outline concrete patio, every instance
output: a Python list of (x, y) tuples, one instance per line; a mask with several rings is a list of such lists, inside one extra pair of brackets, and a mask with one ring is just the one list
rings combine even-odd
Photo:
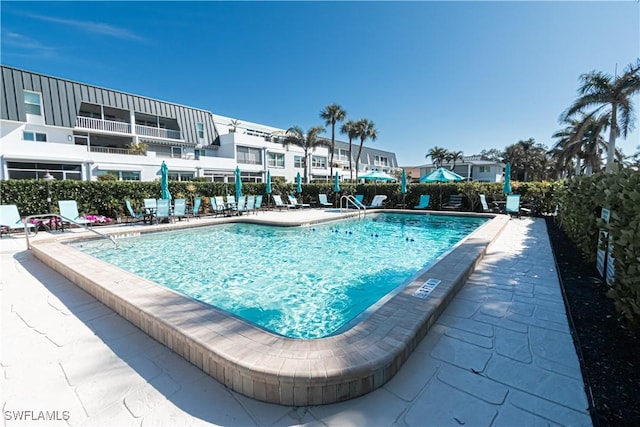
[[(203, 425), (245, 426), (262, 425), (463, 426), (591, 425), (581, 373), (569, 329), (544, 219), (514, 219), (489, 248), (483, 261), (397, 375), (383, 387), (363, 397), (337, 404), (296, 408), (258, 402), (231, 391), (154, 340), (33, 257), (25, 248), (24, 238), (16, 236), (1, 238), (1, 351), (3, 417), (5, 425), (84, 425), (88, 426)], [(17, 416), (55, 415), (59, 420), (16, 420)], [(301, 213), (280, 212), (280, 218)], [(36, 238), (46, 238), (46, 232)]]

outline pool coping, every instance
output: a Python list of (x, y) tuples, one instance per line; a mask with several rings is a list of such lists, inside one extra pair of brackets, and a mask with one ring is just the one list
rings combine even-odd
[[(226, 312), (183, 295), (101, 261), (61, 243), (66, 240), (83, 238), (78, 235), (32, 242), (31, 249), (37, 258), (95, 297), (143, 331), (231, 389), (258, 400), (284, 405), (301, 406), (325, 404), (351, 399), (375, 390), (393, 377), (482, 259), (487, 247), (505, 227), (509, 218), (503, 215), (468, 214), (493, 218), (476, 230), (454, 249), (357, 325), (341, 334), (313, 340), (292, 339), (268, 332)], [(256, 222), (272, 225), (304, 225), (323, 221), (293, 221), (273, 222), (241, 217), (227, 222)], [(431, 278), (441, 280), (425, 299), (413, 295)], [(403, 212), (415, 214), (416, 211), (376, 210), (380, 212)], [(108, 234), (127, 234), (118, 230)]]

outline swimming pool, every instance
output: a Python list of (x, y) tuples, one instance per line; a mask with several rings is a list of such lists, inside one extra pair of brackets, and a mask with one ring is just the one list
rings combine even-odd
[(84, 252), (159, 284), (226, 311), (277, 334), (293, 338), (320, 338), (344, 331), (357, 318), (386, 295), (399, 289), (420, 271), (428, 267), (476, 228), (486, 222), (487, 218), (415, 215), (382, 213), (371, 215), (365, 219), (303, 227), (287, 228), (252, 224), (228, 224), (196, 229), (155, 233), (140, 237), (120, 239), (118, 250), (100, 241), (73, 244)]
[[(71, 246), (69, 242), (91, 242), (95, 236), (85, 233), (66, 233), (31, 242), (30, 249), (35, 257), (93, 296), (135, 326), (232, 390), (254, 399), (277, 404), (299, 406), (325, 404), (342, 401), (360, 396), (382, 386), (397, 373), (482, 258), (488, 246), (510, 221), (506, 215), (461, 214), (491, 218), (430, 267), (419, 272), (404, 286), (382, 299), (377, 306), (348, 329), (323, 338), (313, 339), (293, 339), (272, 333), (225, 311), (174, 291), (100, 260)], [(186, 223), (122, 226), (102, 229), (117, 238), (182, 228), (199, 228), (233, 222), (253, 222), (266, 225), (295, 226), (331, 221), (355, 214), (325, 210), (314, 209), (294, 212), (263, 212), (257, 215), (228, 218), (203, 218)], [(434, 279), (440, 283), (425, 297), (424, 288)], [(426, 213), (433, 216), (451, 216), (451, 214)]]

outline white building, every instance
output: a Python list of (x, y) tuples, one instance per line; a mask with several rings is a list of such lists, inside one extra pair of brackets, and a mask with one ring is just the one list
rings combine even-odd
[[(467, 156), (461, 161), (454, 164), (446, 163), (442, 165), (469, 180), (480, 182), (503, 182), (504, 178), (504, 173), (505, 163), (487, 160), (483, 160), (478, 156)], [(435, 170), (437, 166), (432, 164), (420, 166), (420, 177), (422, 178)]]
[[(150, 181), (159, 179), (161, 162), (167, 162), (170, 180), (204, 179), (233, 182), (236, 167), (240, 168), (243, 181), (264, 182), (268, 169), (273, 177), (281, 177), (291, 183), (302, 169), (303, 150), (295, 146), (284, 147), (273, 138), (274, 133), (282, 134), (285, 130), (241, 120), (233, 130), (232, 119), (203, 110), (80, 83), (1, 65), (2, 90), (0, 124), (0, 179), (40, 179), (48, 172), (57, 179), (96, 180), (101, 174), (111, 174), (122, 180)], [(392, 173), (397, 167), (396, 154), (364, 146), (358, 169), (362, 171), (377, 169)], [(322, 146), (309, 154), (309, 178), (330, 180), (329, 150)], [(342, 179), (347, 178), (354, 162), (349, 162), (345, 143), (337, 141), (334, 159)], [(354, 144), (353, 158), (358, 144)]]

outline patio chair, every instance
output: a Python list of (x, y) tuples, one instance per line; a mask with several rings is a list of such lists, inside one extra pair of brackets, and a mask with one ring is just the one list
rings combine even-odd
[(170, 199), (159, 199), (156, 201), (156, 205), (155, 218), (156, 224), (158, 224), (160, 219), (165, 219), (172, 223), (172, 218), (170, 210)]
[(451, 195), (448, 202), (442, 205), (442, 209), (449, 210), (461, 210), (462, 204), (462, 200), (463, 196), (461, 195)]
[(291, 207), (289, 204), (284, 204), (282, 200), (280, 195), (274, 195), (276, 194), (272, 195), (274, 201), (275, 207), (279, 210), (281, 210), (285, 208), (288, 209)]
[(74, 200), (62, 200), (58, 201), (58, 205), (61, 218), (62, 216), (61, 224), (61, 228), (64, 232), (64, 222), (68, 223), (70, 227), (73, 223), (78, 226), (84, 226), (86, 225), (91, 226), (92, 222), (81, 217), (78, 211), (77, 202)]
[(193, 209), (192, 207), (191, 213), (191, 217), (198, 217), (200, 216), (200, 212), (201, 202), (202, 201), (201, 197), (196, 197), (194, 200)]
[(141, 220), (143, 220), (146, 224), (147, 216), (144, 212), (142, 212), (136, 213), (133, 208), (129, 199), (125, 199), (125, 203), (128, 215), (127, 216), (127, 222), (132, 224)]
[(235, 211), (236, 215), (243, 215), (241, 214), (245, 211), (246, 203), (246, 197), (244, 196), (239, 196), (237, 200), (237, 202), (234, 207), (230, 208), (234, 211)]
[(253, 195), (249, 195), (248, 197), (247, 195), (246, 203), (244, 211), (248, 213), (255, 212), (255, 203), (256, 197)]
[(383, 202), (387, 199), (387, 195), (375, 195), (370, 205), (366, 206), (366, 208), (378, 208), (382, 207)]
[[(23, 222), (16, 205), (0, 205), (0, 226), (4, 231), (8, 233), (12, 230), (20, 229), (25, 230), (25, 223)], [(37, 227), (33, 224), (27, 222), (27, 232), (30, 233), (32, 229), (37, 235)], [(0, 237), (2, 234), (0, 232)]]
[(516, 216), (521, 219), (520, 202), (520, 197), (519, 193), (514, 195), (508, 195), (506, 199), (505, 213), (511, 216)]
[(484, 194), (480, 194), (479, 197), (482, 208), (482, 212), (493, 212), (494, 210), (489, 208), (488, 204), (486, 200), (486, 196)]
[(256, 213), (260, 210), (262, 210), (262, 206), (263, 196), (261, 195), (257, 195), (255, 201), (254, 210)]
[[(362, 194), (356, 194), (355, 197), (356, 201), (359, 202), (360, 206), (359, 204), (360, 207), (364, 207), (364, 202), (363, 204), (364, 199), (364, 195)], [(356, 206), (352, 203), (349, 203), (347, 204), (348, 208), (358, 208), (358, 206)]]
[(148, 198), (143, 200), (144, 206), (144, 212), (147, 217), (148, 218), (150, 223), (152, 222), (155, 214), (157, 203), (156, 204), (156, 199), (148, 199)]
[(318, 196), (319, 202), (319, 206), (324, 207), (333, 207), (333, 204), (328, 202), (327, 195), (325, 194), (319, 194)]
[(424, 195), (420, 195), (419, 204), (415, 206), (414, 205), (414, 209), (427, 209), (429, 205), (430, 201), (430, 195), (428, 194)]
[(176, 219), (177, 217), (179, 221), (181, 221), (183, 217), (188, 219), (186, 213), (186, 199), (182, 198), (174, 200), (173, 217), (175, 221), (175, 217)]
[(298, 202), (296, 197), (292, 195), (288, 195), (289, 202), (293, 207), (300, 208), (310, 207), (310, 204), (300, 203)]
[(212, 207), (216, 215), (220, 214), (221, 215), (226, 215), (229, 209), (228, 209), (226, 204), (222, 196), (215, 196), (212, 200)]

